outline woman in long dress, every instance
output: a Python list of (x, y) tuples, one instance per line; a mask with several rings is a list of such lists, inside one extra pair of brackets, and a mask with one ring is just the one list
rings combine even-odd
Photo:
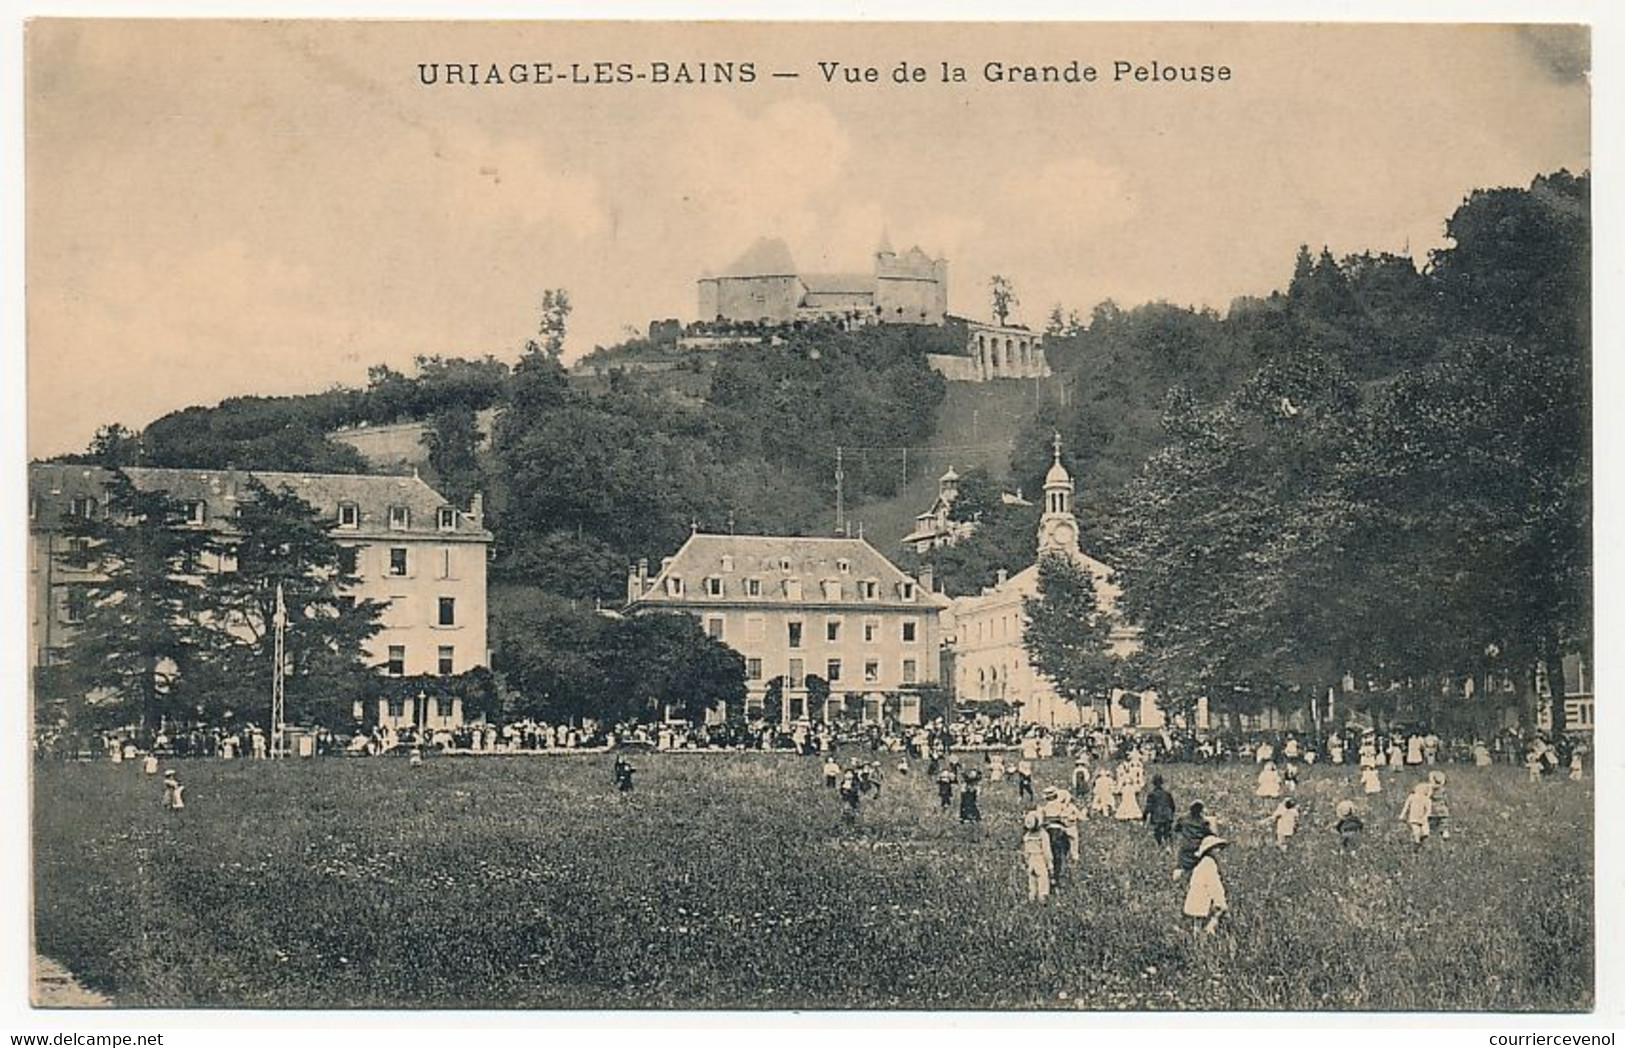
[(1215, 835), (1204, 838), (1197, 850), (1197, 860), (1189, 882), (1183, 908), (1184, 915), (1191, 919), (1193, 935), (1204, 931), (1209, 935), (1215, 934), (1220, 917), (1227, 911), (1227, 898), (1217, 861), (1217, 851), (1229, 842)]
[(1117, 787), (1119, 795), (1115, 818), (1120, 821), (1142, 821), (1144, 817), (1138, 794), (1143, 785), (1143, 766), (1134, 761), (1130, 761), (1119, 767)]

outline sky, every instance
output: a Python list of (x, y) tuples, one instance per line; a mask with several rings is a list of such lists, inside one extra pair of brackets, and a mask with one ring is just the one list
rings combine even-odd
[[(990, 274), (1009, 277), (1021, 302), (1014, 318), (1040, 327), (1054, 304), (1086, 314), (1097, 301), (1163, 301), (1223, 308), (1235, 297), (1284, 287), (1300, 243), (1341, 253), (1408, 250), (1419, 259), (1443, 243), (1443, 222), (1473, 188), (1527, 184), (1537, 173), (1590, 168), (1588, 53), (1584, 32), (1557, 27), (1238, 24), (899, 25), (81, 21), (39, 19), (25, 39), (27, 414), (30, 457), (81, 449), (106, 422), (139, 428), (165, 412), (234, 395), (296, 393), (364, 383), (370, 364), (409, 370), (417, 354), (493, 355), (512, 361), (535, 329), (543, 289), (566, 287), (574, 304), (566, 359), (643, 330), (652, 318), (695, 319), (695, 278), (725, 268), (759, 236), (782, 237), (803, 271), (865, 270), (880, 239), (949, 258), (951, 311), (985, 317)], [(419, 64), (594, 63), (754, 62), (753, 84), (420, 84)], [(1112, 82), (1115, 62), (1229, 66), (1230, 80), (1206, 85)], [(985, 64), (1067, 64), (1098, 67), (1095, 84), (989, 83)], [(879, 84), (824, 83), (819, 61), (878, 68)], [(927, 83), (892, 84), (899, 61), (927, 68)], [(941, 63), (965, 67), (966, 84), (941, 83)]]

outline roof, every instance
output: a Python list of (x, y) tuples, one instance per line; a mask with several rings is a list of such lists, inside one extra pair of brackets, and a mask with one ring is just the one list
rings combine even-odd
[[(123, 471), (140, 490), (164, 490), (174, 499), (205, 502), (209, 519), (230, 518), (238, 501), (246, 497), (250, 477), (275, 490), (288, 489), (324, 513), (336, 517), (341, 504), (354, 504), (358, 510), (357, 533), (455, 535), (489, 542), (491, 536), (480, 524), (459, 513), (455, 529), (449, 533), (438, 528), (437, 511), (450, 503), (416, 475), (326, 474), (271, 471), (184, 469), (129, 467)], [(39, 498), (40, 522), (58, 520), (74, 495), (85, 494), (104, 502), (112, 471), (94, 466), (35, 463), (29, 469), (30, 496)], [(403, 506), (409, 511), (406, 528), (390, 528), (390, 508)]]
[[(947, 598), (919, 589), (918, 584), (864, 539), (837, 537), (796, 537), (694, 533), (654, 577), (647, 592), (634, 605), (679, 605), (685, 607), (715, 603), (744, 602), (763, 605), (850, 605), (856, 608), (908, 608), (939, 609), (947, 605)], [(856, 583), (869, 579), (878, 583), (876, 598), (864, 600)], [(704, 580), (712, 576), (722, 579), (722, 595), (713, 598), (706, 592)], [(743, 584), (748, 577), (762, 580), (760, 596), (747, 596)], [(828, 580), (841, 583), (839, 596), (825, 594), (821, 584)], [(788, 580), (800, 581), (801, 597), (793, 597), (784, 583)], [(666, 581), (674, 578), (683, 580), (681, 593), (672, 593)], [(906, 600), (902, 597), (904, 583), (913, 588), (916, 599)]]
[(758, 238), (738, 259), (720, 275), (731, 277), (767, 276), (795, 276), (797, 271), (788, 247), (783, 240), (776, 238)]

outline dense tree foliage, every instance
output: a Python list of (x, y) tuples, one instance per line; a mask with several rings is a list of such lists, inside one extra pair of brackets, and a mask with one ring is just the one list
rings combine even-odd
[(1096, 707), (1102, 723), (1106, 720), (1104, 705), (1109, 702), (1112, 689), (1120, 684), (1121, 662), (1110, 650), (1111, 622), (1099, 610), (1092, 574), (1071, 557), (1049, 552), (1038, 560), (1038, 594), (1025, 599), (1023, 643), (1033, 667), (1052, 681), (1057, 691), (1075, 705)]

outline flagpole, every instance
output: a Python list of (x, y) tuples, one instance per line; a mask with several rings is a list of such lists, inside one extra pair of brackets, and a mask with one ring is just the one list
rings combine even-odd
[(276, 591), (276, 605), (273, 617), (274, 643), (271, 718), (271, 739), (270, 754), (273, 759), (287, 756), (283, 726), (285, 718), (285, 636), (287, 618), (282, 585), (279, 580)]

